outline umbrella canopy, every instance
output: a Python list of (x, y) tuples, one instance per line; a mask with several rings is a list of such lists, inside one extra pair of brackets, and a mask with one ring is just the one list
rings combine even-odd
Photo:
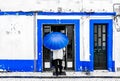
[(59, 32), (52, 32), (44, 36), (43, 43), (46, 48), (56, 50), (63, 48), (67, 45), (69, 41), (67, 36)]

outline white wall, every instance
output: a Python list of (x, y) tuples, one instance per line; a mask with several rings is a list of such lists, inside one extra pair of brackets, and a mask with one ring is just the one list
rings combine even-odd
[(12, 0), (0, 0), (0, 10), (3, 11), (34, 11), (38, 10), (39, 11), (57, 11), (58, 7), (61, 7), (62, 9), (62, 11), (92, 11), (90, 10), (95, 11), (111, 11), (113, 10), (112, 5), (113, 7), (113, 3), (117, 3), (119, 2), (120, 4), (120, 0), (14, 0), (16, 1)]
[(115, 63), (116, 67), (115, 65), (116, 68), (120, 68), (120, 31), (116, 31), (119, 30), (120, 30), (120, 18), (118, 18), (118, 22), (114, 22), (113, 26), (114, 24), (113, 29), (113, 47), (114, 45), (113, 49), (113, 53), (115, 56), (114, 57)]
[(34, 57), (34, 41), (33, 41), (34, 39), (33, 34), (34, 34), (33, 30), (34, 32), (33, 26), (34, 28), (33, 23), (33, 17), (31, 16), (9, 16), (5, 15), (7, 16), (0, 16), (0, 59), (33, 59)]
[(80, 61), (90, 61), (90, 54), (89, 50), (90, 49), (89, 46), (90, 48), (89, 44), (90, 46), (89, 42), (90, 42), (89, 38), (90, 30), (89, 32), (90, 27), (89, 29), (89, 24), (90, 16), (82, 16), (80, 19), (80, 23), (81, 21), (80, 26)]

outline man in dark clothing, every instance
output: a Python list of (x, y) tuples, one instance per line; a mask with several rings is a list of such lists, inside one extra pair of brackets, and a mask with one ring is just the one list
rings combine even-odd
[(60, 50), (52, 50), (53, 52), (53, 63), (55, 64), (53, 64), (55, 68), (55, 73), (57, 77), (59, 75), (57, 74), (62, 74), (62, 67), (63, 69), (62, 64), (64, 54), (63, 53), (63, 49), (58, 49)]

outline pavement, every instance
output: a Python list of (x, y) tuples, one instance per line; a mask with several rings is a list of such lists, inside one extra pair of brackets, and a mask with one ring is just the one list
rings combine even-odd
[(53, 75), (53, 73), (51, 72), (0, 72), (0, 81), (120, 81), (120, 72), (110, 72), (102, 70), (98, 71), (96, 71), (88, 73), (84, 72), (66, 72), (66, 75), (62, 75), (58, 76)]

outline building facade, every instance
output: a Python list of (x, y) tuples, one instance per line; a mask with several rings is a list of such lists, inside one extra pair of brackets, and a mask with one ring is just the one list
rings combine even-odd
[[(51, 67), (52, 67), (51, 62), (52, 58), (51, 57), (51, 51), (43, 46), (43, 36), (53, 31), (59, 31), (57, 32), (64, 31), (65, 33), (69, 39), (69, 44), (66, 46), (65, 51), (66, 55), (64, 57), (64, 69), (67, 71), (73, 71), (78, 72), (89, 71), (93, 72), (96, 70), (106, 70), (110, 72), (115, 72), (120, 70), (120, 62), (119, 64), (120, 58), (120, 50), (119, 42), (120, 32), (120, 22), (119, 24), (120, 18), (120, 5), (117, 0), (115, 1), (117, 2), (107, 0), (101, 1), (96, 0), (94, 1), (72, 0), (73, 1), (63, 0), (65, 1), (60, 0), (54, 1), (56, 0), (44, 1), (34, 0), (30, 2), (28, 1), (24, 1), (28, 4), (24, 4), (20, 1), (16, 1), (14, 5), (12, 1), (7, 7), (4, 0), (3, 4), (1, 6), (0, 19), (0, 69), (3, 71), (9, 71), (16, 72), (14, 71), (25, 72), (43, 72), (48, 71), (52, 72)], [(24, 6), (16, 6), (19, 5), (21, 4)], [(65, 4), (69, 3), (69, 5)], [(102, 8), (101, 6), (102, 3)]]

